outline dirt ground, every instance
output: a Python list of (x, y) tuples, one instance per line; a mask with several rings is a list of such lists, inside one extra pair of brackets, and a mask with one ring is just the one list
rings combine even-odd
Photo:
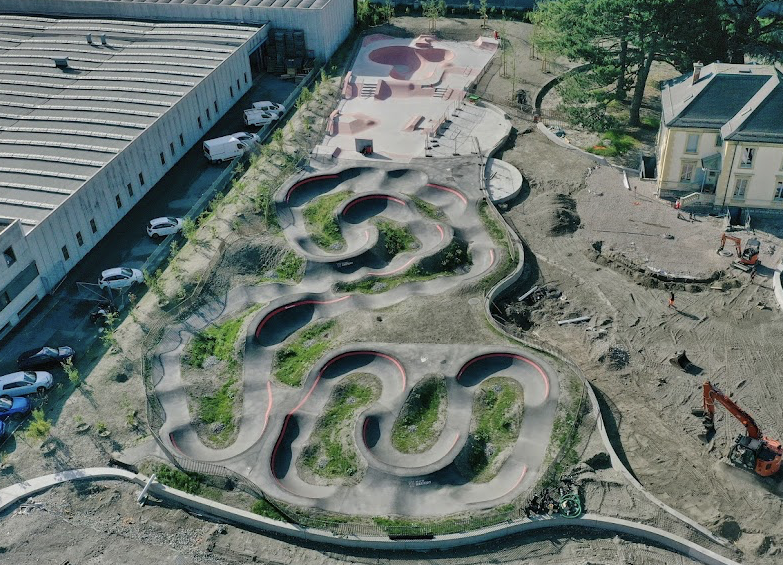
[[(633, 563), (637, 565), (691, 565), (697, 562), (676, 554), (629, 539), (602, 536), (586, 531), (575, 530), (556, 537), (515, 537), (486, 544), (427, 556), (416, 553), (362, 552), (299, 544), (249, 532), (231, 526), (193, 516), (182, 509), (160, 506), (153, 502), (142, 509), (135, 501), (138, 488), (117, 481), (102, 481), (96, 483), (56, 487), (38, 496), (2, 518), (4, 528), (0, 549), (3, 559), (19, 565), (59, 564), (146, 565), (150, 563), (178, 565), (202, 564), (211, 565), (229, 565), (245, 563), (263, 563), (269, 565), (334, 565), (338, 563), (420, 565), (427, 563), (447, 565), (482, 565), (487, 563), (559, 565), (613, 565), (619, 563)], [(29, 535), (33, 528), (40, 536)]]
[[(567, 350), (598, 390), (616, 449), (640, 481), (657, 497), (731, 540), (757, 563), (776, 562), (783, 542), (783, 487), (773, 479), (762, 479), (728, 465), (725, 458), (733, 438), (744, 430), (740, 424), (719, 408), (716, 437), (707, 446), (696, 436), (702, 429), (701, 421), (690, 412), (701, 404), (700, 384), (709, 378), (756, 418), (764, 432), (774, 438), (783, 436), (780, 406), (783, 401), (783, 378), (777, 354), (783, 333), (783, 317), (772, 295), (770, 273), (762, 271), (752, 284), (745, 273), (731, 273), (743, 284), (726, 291), (707, 288), (697, 293), (686, 292), (685, 285), (650, 287), (647, 277), (629, 276), (627, 269), (597, 265), (591, 244), (598, 229), (625, 225), (629, 232), (635, 221), (635, 231), (673, 231), (691, 247), (692, 272), (702, 271), (707, 259), (714, 261), (717, 228), (709, 217), (693, 224), (677, 220), (674, 211), (620, 187), (609, 169), (592, 171), (594, 164), (588, 159), (549, 143), (539, 132), (517, 137), (514, 147), (504, 151), (503, 158), (519, 167), (530, 186), (504, 214), (534, 252), (527, 281), (557, 289), (569, 304), (592, 317), (586, 324), (557, 327), (555, 315), (543, 315), (528, 331)], [(666, 238), (633, 236), (636, 258), (653, 258), (670, 269), (686, 269), (686, 263), (668, 258), (662, 247)], [(557, 194), (567, 194), (576, 201), (575, 211), (584, 227), (553, 235), (551, 227), (560, 218), (552, 206)], [(698, 369), (689, 375), (666, 362), (674, 351), (684, 349)], [(757, 230), (756, 235), (769, 244), (781, 246), (774, 235)], [(669, 291), (676, 292), (676, 309), (667, 308)], [(539, 300), (541, 309), (551, 308), (552, 296)], [(505, 306), (515, 306), (514, 290)], [(701, 244), (691, 230), (704, 234)], [(634, 206), (631, 200), (645, 201), (645, 206)], [(617, 234), (617, 249), (626, 234)], [(762, 250), (762, 261), (772, 264), (767, 255)]]

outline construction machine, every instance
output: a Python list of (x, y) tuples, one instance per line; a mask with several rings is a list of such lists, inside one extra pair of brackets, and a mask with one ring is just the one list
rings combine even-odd
[(737, 404), (708, 381), (703, 384), (703, 395), (704, 423), (707, 434), (714, 434), (715, 430), (714, 424), (715, 406), (716, 401), (722, 405), (745, 426), (747, 435), (738, 435), (728, 457), (736, 465), (755, 471), (758, 475), (766, 477), (771, 476), (780, 471), (783, 460), (783, 447), (779, 441), (764, 436), (752, 417), (738, 406)]
[(725, 246), (727, 240), (734, 242), (736, 249), (737, 258), (732, 264), (732, 266), (746, 272), (754, 269), (757, 265), (760, 247), (760, 242), (754, 238), (749, 239), (744, 249), (742, 247), (742, 243), (741, 238), (723, 233), (721, 240), (720, 246), (717, 251), (718, 255), (722, 252)]

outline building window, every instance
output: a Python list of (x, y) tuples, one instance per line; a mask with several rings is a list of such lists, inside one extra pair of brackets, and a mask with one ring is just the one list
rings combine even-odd
[(694, 154), (698, 152), (698, 147), (700, 135), (698, 134), (688, 134), (685, 152), (687, 153)]
[(780, 179), (777, 179), (773, 199), (778, 201), (783, 200), (783, 179), (778, 178)]
[(244, 81), (246, 85), (248, 83), (248, 79), (246, 71), (244, 74), (243, 72), (244, 76)]
[(695, 162), (691, 161), (682, 162), (681, 169), (680, 178), (680, 182), (692, 182), (695, 168)]
[(236, 80), (237, 86), (237, 90), (240, 91), (241, 91), (241, 87), (239, 79)]
[(170, 143), (170, 152), (173, 157), (175, 155), (175, 153), (174, 142)]
[(142, 171), (138, 175), (139, 181), (141, 186), (142, 184), (142, 187), (145, 183), (145, 182)]
[(230, 92), (230, 96), (233, 97), (234, 95), (233, 87), (231, 85), (229, 88)]
[(92, 232), (93, 233), (97, 233), (97, 225), (94, 219), (91, 219), (90, 221), (90, 225)]
[(205, 109), (207, 118), (209, 121), (211, 118), (211, 116), (210, 109), (208, 108)]
[(162, 165), (165, 165), (165, 156), (163, 152), (160, 152), (159, 155), (160, 160)]
[(132, 185), (133, 184), (129, 183), (127, 185), (127, 190), (130, 197), (133, 197), (133, 190)]
[(81, 246), (85, 243), (84, 242), (81, 232), (77, 232), (76, 235), (76, 239), (79, 246)]
[(715, 147), (721, 147), (722, 145), (722, 140), (723, 142), (722, 136), (719, 132), (716, 136), (715, 143)]
[(70, 257), (69, 252), (67, 248), (67, 246), (63, 246), (61, 250), (62, 252), (63, 257), (65, 261), (68, 261)]
[(15, 263), (17, 259), (13, 250), (11, 246), (3, 252), (6, 264), (10, 267), (11, 266)]
[(122, 203), (121, 198), (119, 194), (118, 193), (115, 197), (116, 204), (118, 209), (122, 207)]
[(213, 101), (214, 109), (216, 113), (216, 115), (219, 111), (217, 101)]
[(197, 119), (197, 121), (199, 129), (203, 129), (202, 120), (200, 116)]
[(735, 186), (733, 194), (733, 198), (739, 200), (744, 199), (746, 194), (749, 178), (745, 177), (738, 177), (735, 182)]
[(753, 160), (755, 155), (755, 148), (750, 147), (746, 147), (742, 149), (741, 160), (739, 167), (742, 168), (752, 168), (753, 164)]
[(185, 145), (184, 138), (182, 133), (180, 133), (179, 136), (179, 140), (182, 147), (186, 146)]
[(4, 309), (11, 302), (11, 298), (7, 291), (3, 291), (0, 295), (0, 310)]

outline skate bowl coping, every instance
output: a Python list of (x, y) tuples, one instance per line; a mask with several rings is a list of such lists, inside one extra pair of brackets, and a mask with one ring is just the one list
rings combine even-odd
[(435, 66), (444, 66), (455, 57), (454, 52), (445, 49), (435, 48), (418, 48), (401, 45), (381, 47), (370, 52), (368, 58), (375, 63), (393, 67), (389, 74), (391, 78), (402, 80), (409, 80), (419, 78), (425, 78), (434, 74)]

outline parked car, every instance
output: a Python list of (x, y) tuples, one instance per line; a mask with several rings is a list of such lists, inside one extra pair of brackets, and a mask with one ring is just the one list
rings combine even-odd
[(263, 110), (250, 109), (244, 110), (243, 119), (246, 126), (264, 126), (273, 122), (278, 119), (277, 116)]
[(39, 348), (26, 351), (21, 354), (17, 360), (18, 367), (23, 370), (38, 368), (43, 368), (56, 365), (73, 357), (75, 351), (70, 347), (66, 346), (60, 347), (54, 347), (44, 346)]
[(211, 163), (215, 163), (232, 160), (250, 150), (259, 140), (257, 135), (245, 132), (238, 132), (233, 134), (209, 140), (203, 142), (203, 151), (205, 156)]
[(104, 270), (98, 280), (98, 284), (101, 289), (106, 288), (122, 288), (130, 286), (135, 283), (139, 282), (143, 282), (144, 278), (143, 274), (140, 270), (122, 267)]
[(148, 235), (153, 238), (160, 237), (164, 237), (179, 232), (182, 228), (184, 220), (182, 218), (172, 217), (161, 217), (150, 220), (146, 229)]
[(31, 411), (32, 405), (28, 399), (23, 397), (0, 397), (0, 422), (15, 416), (24, 416)]
[(252, 103), (252, 110), (260, 110), (268, 113), (272, 115), (274, 119), (278, 119), (282, 117), (285, 113), (286, 109), (284, 105), (278, 103), (274, 103), (270, 101), (261, 101)]
[(35, 393), (42, 394), (51, 388), (53, 384), (53, 379), (50, 373), (42, 371), (20, 371), (0, 377), (0, 396), (5, 397), (9, 397), (22, 396)]

